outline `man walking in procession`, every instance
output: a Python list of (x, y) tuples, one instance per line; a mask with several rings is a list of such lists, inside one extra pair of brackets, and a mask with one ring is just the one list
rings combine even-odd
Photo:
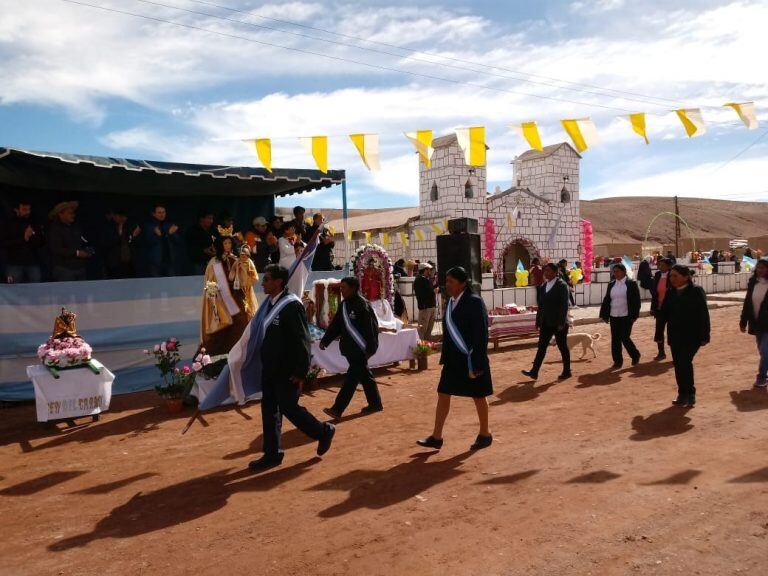
[(342, 278), (340, 289), (343, 300), (320, 343), (320, 348), (324, 349), (337, 338), (340, 338), (340, 351), (350, 364), (342, 386), (332, 407), (324, 409), (325, 413), (335, 419), (339, 419), (349, 404), (359, 383), (362, 383), (368, 405), (362, 409), (362, 413), (371, 413), (383, 410), (380, 394), (372, 373), (368, 367), (368, 359), (375, 354), (378, 348), (378, 320), (368, 301), (359, 294), (359, 281), (355, 276)]
[(255, 329), (263, 329), (263, 339), (259, 352), (262, 366), (261, 379), (263, 396), (261, 402), (263, 429), (263, 457), (250, 463), (249, 467), (254, 470), (262, 470), (280, 465), (284, 459), (280, 444), (282, 417), (286, 417), (299, 430), (311, 438), (318, 441), (317, 453), (320, 457), (329, 450), (335, 433), (335, 428), (332, 424), (320, 422), (305, 408), (298, 403), (310, 364), (310, 339), (305, 311), (301, 301), (295, 296), (289, 293), (286, 287), (289, 279), (288, 269), (273, 265), (267, 267), (262, 277), (263, 290), (268, 299), (259, 306), (265, 308), (263, 324), (256, 325)]

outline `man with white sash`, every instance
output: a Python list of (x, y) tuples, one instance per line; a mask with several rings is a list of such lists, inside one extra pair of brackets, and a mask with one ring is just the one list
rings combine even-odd
[(263, 291), (267, 297), (228, 357), (228, 364), (219, 377), (215, 386), (200, 405), (200, 411), (220, 405), (230, 394), (240, 403), (261, 393), (261, 401), (263, 432), (263, 457), (250, 463), (249, 467), (254, 470), (262, 470), (280, 465), (283, 459), (283, 452), (280, 445), (282, 417), (286, 417), (297, 429), (318, 442), (317, 454), (321, 456), (330, 448), (335, 431), (333, 424), (320, 422), (298, 402), (310, 364), (310, 340), (305, 310), (299, 298), (287, 291), (286, 286), (289, 279), (289, 271), (279, 266), (268, 266), (262, 277)]
[(343, 300), (320, 343), (320, 348), (324, 349), (337, 338), (341, 339), (339, 345), (341, 354), (348, 360), (349, 367), (342, 386), (332, 407), (324, 409), (325, 413), (335, 419), (339, 419), (349, 404), (359, 383), (362, 383), (368, 405), (362, 409), (362, 413), (371, 413), (383, 410), (381, 398), (376, 382), (368, 366), (368, 359), (375, 354), (378, 348), (378, 320), (369, 302), (359, 294), (359, 280), (351, 275), (341, 280), (340, 289)]

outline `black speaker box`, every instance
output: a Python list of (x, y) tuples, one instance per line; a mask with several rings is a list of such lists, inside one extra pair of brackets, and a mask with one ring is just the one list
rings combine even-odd
[(458, 218), (456, 219), (452, 219), (448, 221), (448, 229), (449, 233), (465, 233), (478, 234), (478, 220), (471, 218)]
[(447, 271), (456, 266), (462, 266), (469, 274), (473, 286), (478, 290), (481, 283), (481, 243), (479, 234), (449, 234), (436, 236), (438, 279), (441, 287), (445, 285), (445, 276)]

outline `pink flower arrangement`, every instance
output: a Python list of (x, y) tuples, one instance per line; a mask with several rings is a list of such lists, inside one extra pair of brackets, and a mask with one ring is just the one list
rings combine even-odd
[(60, 368), (75, 366), (86, 363), (92, 359), (92, 349), (81, 337), (66, 337), (59, 339), (49, 338), (47, 342), (39, 346), (37, 352), (38, 357), (45, 366)]

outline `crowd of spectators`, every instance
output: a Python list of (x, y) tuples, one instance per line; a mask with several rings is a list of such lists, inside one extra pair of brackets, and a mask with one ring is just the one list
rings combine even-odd
[(110, 209), (99, 228), (85, 233), (78, 219), (78, 201), (59, 202), (45, 217), (34, 212), (31, 201), (24, 198), (16, 200), (0, 231), (0, 265), (3, 283), (32, 283), (44, 281), (77, 281), (91, 279), (108, 279), (202, 275), (208, 262), (215, 254), (214, 243), (219, 236), (230, 235), (239, 245), (248, 244), (256, 270), (262, 272), (268, 265), (278, 263), (280, 258), (278, 240), (284, 236), (287, 228), (295, 230), (294, 243), (308, 243), (315, 232), (320, 229), (319, 241), (312, 270), (323, 271), (335, 270), (333, 235), (325, 228), (323, 215), (319, 213), (305, 221), (305, 209), (299, 206), (293, 209), (294, 218), (285, 223), (281, 216), (256, 216), (246, 230), (235, 230), (235, 220), (231, 214), (200, 210), (195, 222), (183, 223), (175, 221), (169, 206), (161, 202), (154, 203), (144, 222), (129, 218), (127, 210), (117, 207)]

